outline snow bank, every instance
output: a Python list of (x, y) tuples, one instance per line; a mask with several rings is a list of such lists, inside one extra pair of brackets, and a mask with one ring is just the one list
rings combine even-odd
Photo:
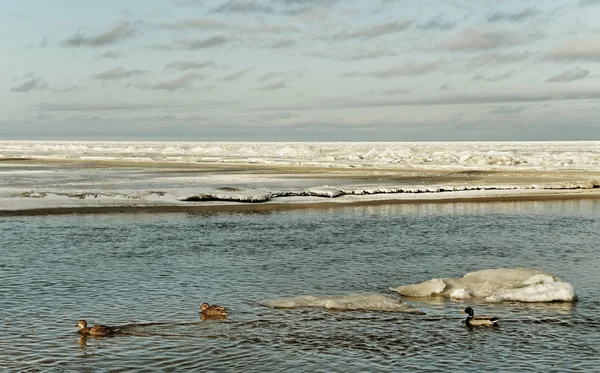
[(402, 286), (389, 289), (409, 297), (418, 297), (439, 296), (457, 300), (464, 300), (474, 298), (482, 298), (488, 302), (516, 301), (523, 302), (530, 302), (575, 301), (577, 297), (571, 284), (564, 282), (552, 274), (532, 269), (520, 268), (512, 269), (489, 269), (468, 273), (460, 278), (453, 278), (433, 279), (421, 283)]

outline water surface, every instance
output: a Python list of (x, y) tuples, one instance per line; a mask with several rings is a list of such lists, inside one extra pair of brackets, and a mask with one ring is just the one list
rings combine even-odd
[[(78, 215), (0, 218), (0, 369), (8, 371), (174, 371), (189, 370), (270, 371), (437, 371), (441, 370), (482, 371), (596, 371), (600, 362), (598, 345), (600, 321), (600, 278), (596, 275), (600, 262), (596, 239), (600, 230), (600, 201), (584, 201), (398, 205), (272, 212), (261, 214), (164, 214)], [(301, 295), (337, 295), (357, 293), (381, 293), (395, 296), (387, 287), (423, 281), (435, 277), (455, 277), (480, 269), (520, 266), (551, 271), (574, 285), (581, 301), (575, 304), (492, 304), (404, 299), (427, 315), (361, 311), (343, 312), (309, 308), (288, 310), (264, 308), (258, 304), (262, 300)], [(503, 319), (500, 329), (469, 329), (464, 326), (461, 311), (467, 304), (480, 313), (493, 314)], [(124, 333), (108, 338), (80, 338), (73, 327), (82, 317), (92, 324), (120, 325)], [(201, 321), (197, 310), (203, 301), (228, 306), (231, 316), (226, 320)]]

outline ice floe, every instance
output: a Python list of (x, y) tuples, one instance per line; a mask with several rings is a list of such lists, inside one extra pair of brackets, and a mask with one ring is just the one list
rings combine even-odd
[(267, 307), (276, 308), (286, 308), (319, 307), (332, 310), (337, 310), (350, 311), (355, 310), (376, 311), (397, 312), (423, 314), (422, 312), (409, 305), (404, 302), (392, 297), (381, 294), (351, 294), (349, 295), (321, 296), (314, 296), (308, 295), (276, 299), (263, 301), (260, 304)]
[(420, 283), (389, 288), (404, 296), (411, 297), (425, 297), (438, 296), (445, 297), (455, 300), (465, 300), (475, 298), (482, 299), (488, 302), (514, 301), (523, 302), (546, 302), (561, 301), (568, 302), (578, 300), (571, 284), (563, 281), (553, 274), (533, 269), (520, 268), (508, 269), (490, 269), (467, 273), (461, 278), (436, 278)]

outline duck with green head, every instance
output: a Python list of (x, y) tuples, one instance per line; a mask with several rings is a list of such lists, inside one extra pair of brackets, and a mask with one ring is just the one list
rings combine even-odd
[(467, 314), (466, 323), (467, 326), (496, 326), (500, 319), (496, 317), (483, 315), (479, 315), (475, 316), (472, 307), (467, 307), (463, 312)]

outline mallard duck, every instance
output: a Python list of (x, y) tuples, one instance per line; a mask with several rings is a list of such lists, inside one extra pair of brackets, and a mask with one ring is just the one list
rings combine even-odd
[(88, 328), (86, 320), (79, 320), (75, 327), (79, 327), (80, 329), (78, 332), (83, 335), (88, 335), (86, 334), (97, 336), (105, 336), (113, 333), (117, 330), (113, 327), (110, 327), (102, 325), (96, 325)]
[(467, 307), (463, 312), (467, 314), (466, 323), (467, 326), (496, 326), (499, 321), (499, 318), (485, 315), (480, 315), (474, 316), (474, 312), (471, 307)]
[(201, 315), (205, 318), (222, 318), (227, 317), (228, 313), (227, 309), (221, 306), (215, 305), (210, 305), (207, 303), (203, 303), (201, 306)]

